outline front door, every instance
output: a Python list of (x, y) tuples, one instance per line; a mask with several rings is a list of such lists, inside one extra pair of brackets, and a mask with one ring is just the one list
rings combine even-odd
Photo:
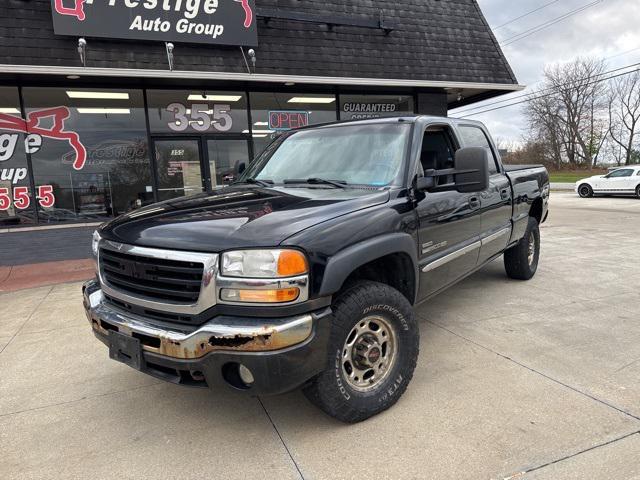
[(632, 176), (635, 170), (631, 169), (623, 169), (625, 168), (616, 170), (599, 180), (596, 184), (596, 191), (600, 191), (604, 193), (618, 193), (633, 192), (635, 188)]
[(206, 165), (202, 160), (202, 152), (200, 139), (194, 138), (162, 138), (153, 140), (156, 162), (158, 184), (157, 188), (159, 201), (201, 193), (206, 190), (206, 181), (207, 177), (205, 169)]
[[(460, 193), (456, 191), (417, 193), (416, 207), (419, 223), (420, 284), (419, 299), (422, 299), (440, 290), (464, 276), (476, 267), (480, 248), (479, 234), (480, 230), (480, 195), (472, 193)], [(424, 134), (420, 160), (422, 170), (453, 168), (456, 148), (454, 138), (448, 126), (429, 127)], [(442, 179), (446, 184), (453, 179)]]

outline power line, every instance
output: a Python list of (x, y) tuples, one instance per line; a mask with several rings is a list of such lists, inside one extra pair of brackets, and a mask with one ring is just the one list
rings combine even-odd
[(500, 43), (501, 46), (507, 46), (519, 41), (547, 28), (588, 9), (604, 1), (605, 0), (596, 0), (588, 4), (582, 6), (558, 17), (533, 27), (518, 34), (503, 40)]
[(581, 6), (564, 14), (530, 28), (513, 36), (500, 41), (501, 45), (505, 46), (520, 40), (562, 21), (604, 1), (605, 0), (595, 0), (590, 3)]
[[(482, 109), (521, 98), (528, 97), (533, 94), (532, 93), (526, 93), (513, 97), (511, 97), (480, 106), (472, 107), (456, 113), (458, 114), (464, 114), (475, 110)], [(625, 70), (633, 67), (640, 66), (640, 63), (636, 63), (603, 72), (595, 75), (594, 78), (606, 75), (623, 70)], [(537, 92), (539, 94), (552, 90), (557, 87), (549, 87)], [(563, 87), (573, 83), (573, 81), (556, 86), (559, 87)]]
[[(466, 115), (459, 117), (453, 117), (456, 118), (466, 118), (470, 116), (474, 116), (505, 108), (522, 104), (530, 101), (548, 97), (553, 95), (555, 93), (542, 94), (544, 95), (533, 96), (525, 100), (524, 100), (510, 104), (497, 107)], [(585, 86), (591, 85), (616, 78), (631, 74), (640, 71), (640, 68), (638, 69), (604, 78), (589, 83)]]
[[(465, 118), (478, 115), (485, 113), (526, 103), (530, 101), (548, 97), (553, 95), (553, 93), (545, 94), (544, 95), (534, 96), (525, 100), (520, 101), (510, 104), (497, 107), (466, 115), (459, 117), (452, 117), (455, 118)], [(591, 85), (616, 78), (631, 74), (640, 71), (640, 67), (638, 69), (604, 78), (589, 83), (586, 85)]]
[(505, 26), (517, 21), (541, 10), (551, 5), (559, 2), (561, 0), (554, 0), (540, 7), (530, 11), (524, 14), (510, 20), (498, 26), (493, 28), (494, 31), (504, 27)]
[(636, 51), (640, 50), (640, 47), (636, 48), (608, 57), (607, 57), (603, 60), (607, 60), (619, 57)]

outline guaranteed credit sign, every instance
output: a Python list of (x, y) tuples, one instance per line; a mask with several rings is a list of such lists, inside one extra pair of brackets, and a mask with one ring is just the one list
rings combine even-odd
[(257, 23), (255, 12), (255, 0), (51, 0), (54, 29), (56, 34), (63, 35), (142, 40), (251, 46), (258, 46)]

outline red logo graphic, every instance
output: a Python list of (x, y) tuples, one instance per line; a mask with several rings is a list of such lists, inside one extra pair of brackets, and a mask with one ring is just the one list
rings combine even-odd
[(245, 12), (245, 16), (244, 27), (248, 29), (252, 25), (253, 19), (253, 13), (251, 8), (249, 4), (249, 0), (234, 0), (237, 2), (241, 3), (244, 11)]
[[(0, 129), (29, 134), (35, 134), (47, 138), (58, 140), (66, 140), (76, 153), (73, 165), (74, 170), (80, 170), (84, 167), (87, 156), (87, 151), (76, 132), (65, 131), (65, 120), (69, 118), (70, 112), (68, 108), (63, 106), (34, 111), (29, 113), (26, 121), (22, 118), (7, 114), (0, 114)], [(53, 117), (53, 126), (50, 128), (44, 128), (39, 126), (41, 119)]]
[(85, 18), (84, 7), (85, 0), (71, 0), (76, 3), (74, 7), (65, 7), (63, 4), (64, 0), (55, 0), (54, 6), (57, 13), (61, 15), (74, 16), (80, 21), (84, 21)]

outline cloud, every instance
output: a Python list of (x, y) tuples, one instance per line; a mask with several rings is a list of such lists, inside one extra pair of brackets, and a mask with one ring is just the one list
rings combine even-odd
[[(526, 93), (540, 81), (546, 65), (569, 61), (579, 56), (607, 58), (608, 70), (640, 62), (640, 0), (603, 0), (601, 3), (503, 48), (505, 54), (520, 83), (528, 86)], [(495, 30), (495, 34), (499, 41), (503, 41), (529, 29), (556, 18), (591, 2), (587, 0), (562, 0), (516, 22)], [(521, 105), (471, 117), (486, 123), (494, 135), (508, 141), (520, 141), (527, 128)], [(526, 0), (516, 2), (512, 0), (477, 0), (490, 25), (497, 26), (547, 3), (551, 0)], [(519, 92), (513, 94), (473, 105), (473, 107), (486, 105), (523, 93)], [(457, 116), (454, 109), (450, 116)], [(468, 110), (468, 106), (457, 111)]]

